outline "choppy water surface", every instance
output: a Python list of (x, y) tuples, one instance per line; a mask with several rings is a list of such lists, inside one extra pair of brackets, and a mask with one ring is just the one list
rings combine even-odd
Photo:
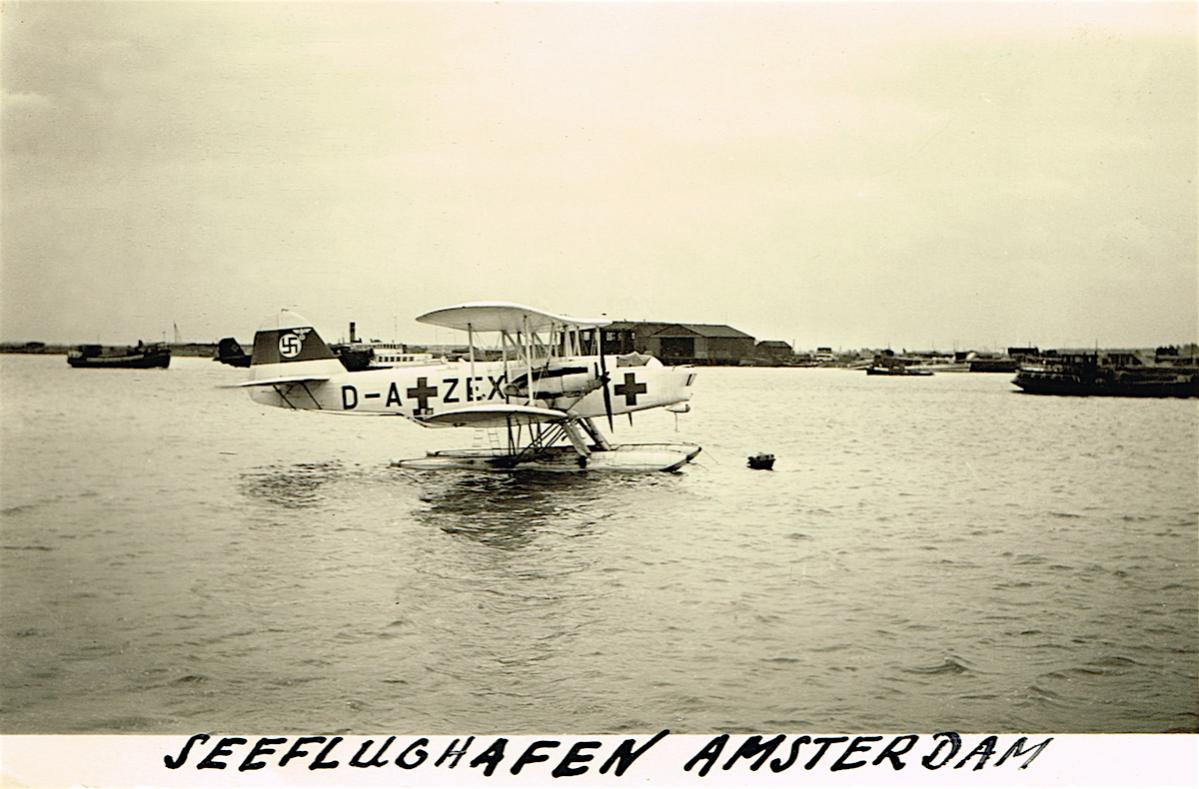
[[(1005, 375), (940, 375), (926, 379), (880, 379), (842, 370), (703, 369), (690, 415), (648, 414), (617, 425), (618, 439), (682, 438), (704, 444), (705, 452), (684, 474), (516, 476), (396, 472), (387, 459), (475, 443), (472, 431), (426, 431), (406, 421), (285, 412), (257, 406), (241, 391), (216, 388), (245, 373), (200, 359), (175, 359), (169, 371), (71, 371), (60, 357), (0, 356), (3, 692), (0, 696), (0, 729), (9, 732), (379, 731), (416, 733), (839, 730), (1148, 732), (1199, 729), (1199, 413), (1196, 401), (1048, 398), (1016, 394)], [(779, 456), (774, 472), (749, 471), (744, 457), (764, 449)]]

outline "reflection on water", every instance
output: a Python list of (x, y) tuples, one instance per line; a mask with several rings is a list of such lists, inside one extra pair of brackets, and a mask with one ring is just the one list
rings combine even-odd
[(239, 492), (254, 501), (263, 501), (288, 509), (304, 509), (323, 505), (327, 500), (321, 489), (328, 483), (335, 481), (345, 475), (342, 465), (337, 462), (303, 463), (284, 466), (276, 465), (256, 468), (243, 472), (240, 476)]
[(413, 513), (419, 523), (483, 543), (513, 549), (527, 545), (547, 526), (589, 527), (603, 516), (605, 501), (612, 493), (636, 484), (638, 478), (579, 474), (565, 474), (522, 471), (504, 474), (482, 474), (471, 472), (453, 472), (438, 474), (424, 474), (417, 477), (420, 502), (426, 506), (416, 509)]

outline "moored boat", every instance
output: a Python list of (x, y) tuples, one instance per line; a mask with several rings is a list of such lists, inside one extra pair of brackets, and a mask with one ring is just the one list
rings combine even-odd
[(872, 365), (866, 369), (867, 375), (906, 376), (930, 376), (934, 375), (934, 371), (915, 367), (908, 367), (900, 365)]
[(97, 344), (80, 345), (69, 351), (67, 357), (68, 364), (75, 368), (104, 368), (127, 369), (168, 368), (172, 354), (170, 348), (162, 343), (143, 344), (140, 340), (136, 346), (105, 346)]
[(1199, 397), (1199, 369), (1179, 366), (1147, 365), (1133, 354), (1102, 353), (1085, 353), (1042, 358), (1038, 363), (1021, 365), (1012, 382), (1026, 393), (1077, 396), (1164, 397)]
[(967, 357), (969, 372), (994, 372), (1007, 373), (1016, 372), (1019, 366), (1019, 360), (1005, 354), (993, 354), (972, 352)]
[(919, 364), (915, 359), (898, 356), (891, 350), (885, 350), (875, 356), (871, 365), (865, 369), (868, 375), (903, 376), (930, 376), (934, 374), (933, 370), (927, 368)]
[(213, 360), (235, 367), (246, 368), (250, 366), (251, 360), (250, 354), (246, 352), (234, 337), (226, 337), (219, 340)]

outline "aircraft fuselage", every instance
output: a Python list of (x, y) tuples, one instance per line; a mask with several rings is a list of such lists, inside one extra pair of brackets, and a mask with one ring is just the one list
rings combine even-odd
[[(556, 358), (549, 373), (533, 367), (534, 396), (531, 404), (527, 393), (528, 369), (514, 362), (455, 362), (374, 369), (337, 374), (324, 381), (279, 384), (255, 388), (251, 393), (255, 402), (280, 407), (368, 415), (396, 415), (416, 419), (475, 405), (516, 404), (562, 409), (577, 417), (602, 417), (606, 412), (598, 356)], [(638, 366), (619, 366), (616, 356), (605, 356), (612, 414), (622, 414), (689, 401), (694, 370), (666, 367), (656, 360)]]

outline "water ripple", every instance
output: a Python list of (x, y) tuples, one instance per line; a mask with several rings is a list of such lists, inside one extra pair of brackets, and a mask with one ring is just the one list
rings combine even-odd
[[(982, 376), (936, 376), (912, 386), (839, 370), (704, 369), (687, 419), (639, 417), (636, 432), (618, 424), (617, 440), (693, 439), (705, 445), (704, 464), (677, 475), (399, 474), (386, 460), (454, 444), (470, 431), (426, 431), (406, 423), (259, 409), (240, 393), (216, 388), (231, 372), (204, 360), (182, 360), (163, 376), (89, 378), (89, 399), (68, 398), (76, 381), (64, 364), (0, 358), (5, 456), (23, 459), (4, 466), (4, 600), (0, 610), (3, 731), (119, 732), (304, 729), (451, 732), (643, 731), (931, 729), (950, 716), (963, 730), (1159, 731), (1196, 729), (1196, 596), (1199, 562), (1198, 419), (1186, 402), (1088, 402), (1012, 397), (1008, 381)], [(746, 470), (742, 459), (763, 445), (780, 459), (772, 476)]]

